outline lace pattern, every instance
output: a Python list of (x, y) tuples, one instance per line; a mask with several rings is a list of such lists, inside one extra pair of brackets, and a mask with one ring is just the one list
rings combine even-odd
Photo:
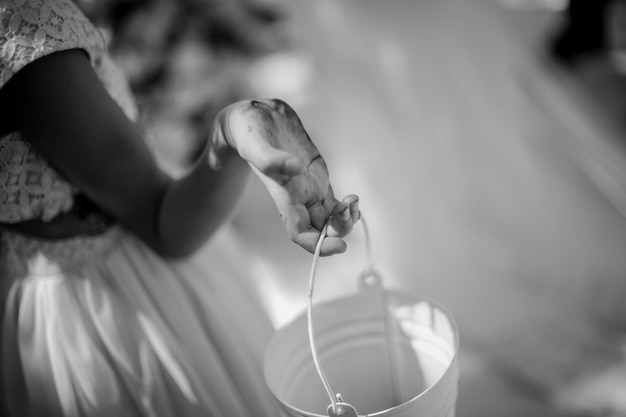
[[(94, 27), (71, 0), (0, 0), (0, 88), (14, 75), (30, 62), (53, 52), (77, 48), (87, 51), (94, 69), (109, 93), (131, 120), (136, 120), (137, 109), (124, 77), (106, 54), (106, 40), (104, 35)], [(72, 207), (76, 190), (34, 149), (17, 132), (0, 138), (0, 222), (16, 222), (37, 218), (49, 220), (62, 213), (66, 212)]]
[(1, 59), (3, 67), (0, 73), (0, 86), (4, 85), (11, 77), (27, 64), (45, 55), (56, 51), (77, 48), (85, 49), (89, 54), (96, 65), (103, 53), (106, 44), (104, 37), (86, 18), (72, 1), (68, 0), (5, 0), (0, 3), (0, 44), (2, 44)]
[(68, 212), (73, 203), (73, 189), (29, 144), (21, 139), (19, 134), (13, 133), (0, 139), (0, 221), (11, 223), (27, 219), (40, 218), (46, 222), (60, 213)]
[(11, 281), (27, 277), (36, 278), (52, 278), (65, 276), (68, 271), (77, 269), (84, 265), (89, 265), (95, 259), (102, 259), (116, 247), (122, 232), (118, 227), (112, 227), (101, 235), (95, 236), (81, 236), (73, 238), (57, 240), (49, 240), (34, 238), (10, 231), (6, 231), (0, 234), (0, 276)]

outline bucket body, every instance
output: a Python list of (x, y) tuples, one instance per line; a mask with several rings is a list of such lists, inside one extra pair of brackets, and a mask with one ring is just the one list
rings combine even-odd
[[(367, 288), (347, 297), (316, 304), (312, 312), (314, 333), (317, 356), (327, 378), (335, 393), (340, 393), (343, 400), (355, 408), (359, 416), (430, 417), (454, 417), (459, 373), (457, 360), (458, 344), (458, 330), (450, 314), (438, 304), (404, 292), (375, 288)], [(266, 382), (280, 406), (283, 417), (313, 417), (328, 416), (327, 409), (330, 401), (315, 367), (308, 338), (306, 314), (302, 314), (286, 325), (277, 330), (266, 351), (264, 365)]]

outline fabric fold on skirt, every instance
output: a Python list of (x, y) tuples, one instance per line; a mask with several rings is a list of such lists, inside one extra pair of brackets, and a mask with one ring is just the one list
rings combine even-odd
[(254, 289), (252, 271), (232, 254), (240, 254), (245, 259), (245, 248), (230, 229), (224, 228), (207, 246), (186, 261), (164, 261), (133, 236), (121, 229), (116, 229), (86, 244), (84, 238), (59, 241), (39, 241), (19, 235), (2, 234), (2, 244), (14, 249), (2, 257), (11, 274), (4, 307), (2, 361), (6, 392), (10, 407), (18, 416), (145, 416), (149, 417), (242, 416), (277, 416), (275, 403), (263, 379), (261, 357), (274, 329)]

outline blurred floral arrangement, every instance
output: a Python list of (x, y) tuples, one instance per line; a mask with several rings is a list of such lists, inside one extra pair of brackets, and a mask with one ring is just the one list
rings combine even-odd
[(141, 110), (142, 124), (146, 127), (148, 136), (173, 169), (186, 166), (194, 157), (196, 152), (207, 136), (210, 123), (218, 111), (227, 104), (251, 95), (248, 70), (251, 64), (264, 56), (288, 48), (291, 37), (287, 34), (285, 9), (279, 0), (75, 0), (77, 4), (90, 19), (108, 34), (111, 54), (127, 76)]

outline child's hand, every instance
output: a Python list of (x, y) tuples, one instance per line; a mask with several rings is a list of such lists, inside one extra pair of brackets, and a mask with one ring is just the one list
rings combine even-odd
[(347, 247), (342, 237), (349, 233), (360, 216), (357, 196), (349, 195), (340, 202), (334, 197), (325, 162), (306, 132), (294, 110), (283, 101), (274, 99), (240, 101), (226, 108), (221, 115), (222, 131), (228, 144), (236, 149), (241, 157), (246, 160), (268, 189), (277, 207), (291, 240), (310, 252), (314, 252), (322, 228), (332, 214), (328, 230), (328, 236), (323, 243), (321, 255), (329, 255), (344, 252)]

